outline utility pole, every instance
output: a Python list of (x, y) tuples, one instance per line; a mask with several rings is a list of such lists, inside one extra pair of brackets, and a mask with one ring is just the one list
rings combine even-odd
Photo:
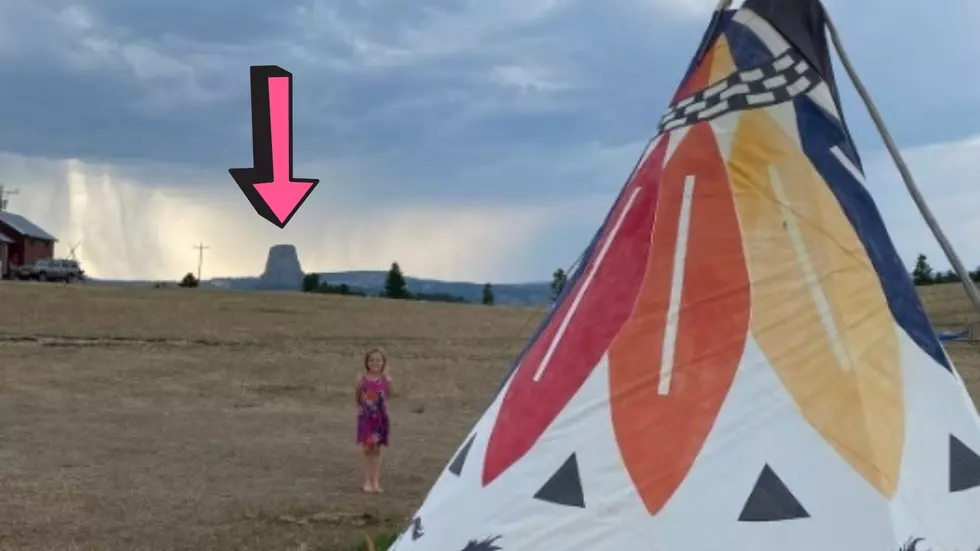
[(15, 189), (6, 189), (4, 185), (0, 183), (0, 212), (5, 211), (7, 207), (8, 201), (7, 197), (11, 195), (15, 195), (19, 194), (19, 190)]
[(202, 268), (203, 262), (203, 256), (204, 250), (211, 248), (202, 244), (204, 243), (198, 243), (200, 244), (193, 247), (199, 251), (199, 258), (197, 274), (197, 278), (199, 285), (201, 281)]

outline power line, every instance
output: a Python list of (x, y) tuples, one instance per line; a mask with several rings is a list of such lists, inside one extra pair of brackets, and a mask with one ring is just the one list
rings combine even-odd
[(15, 195), (19, 194), (19, 189), (6, 189), (4, 185), (0, 183), (0, 213), (6, 210), (8, 203), (7, 197), (11, 195)]
[(210, 246), (206, 246), (202, 243), (198, 243), (200, 244), (193, 247), (199, 251), (199, 259), (197, 273), (197, 279), (200, 284), (202, 272), (203, 258), (204, 250), (210, 249)]

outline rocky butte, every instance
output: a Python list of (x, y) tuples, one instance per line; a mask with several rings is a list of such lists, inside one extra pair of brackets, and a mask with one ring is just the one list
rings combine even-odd
[(259, 279), (258, 288), (269, 290), (299, 290), (302, 285), (303, 273), (295, 246), (287, 244), (273, 245), (269, 250), (264, 270)]

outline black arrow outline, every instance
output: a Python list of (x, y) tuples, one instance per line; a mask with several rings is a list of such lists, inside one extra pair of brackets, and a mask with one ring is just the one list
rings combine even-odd
[[(256, 212), (258, 214), (281, 229), (285, 227), (300, 208), (318, 184), (319, 179), (302, 179), (293, 177), (293, 74), (276, 65), (250, 66), (251, 113), (253, 154), (253, 168), (230, 168), (229, 172)], [(309, 189), (286, 218), (281, 223), (258, 192), (255, 184), (273, 182), (272, 145), (269, 88), (269, 79), (274, 77), (287, 77), (289, 85), (289, 150), (288, 155), (290, 183), (310, 183)]]

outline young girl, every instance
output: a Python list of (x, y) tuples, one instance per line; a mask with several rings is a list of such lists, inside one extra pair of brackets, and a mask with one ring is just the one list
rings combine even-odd
[(364, 364), (365, 373), (355, 382), (355, 400), (358, 408), (357, 423), (357, 442), (364, 454), (364, 472), (363, 491), (378, 493), (382, 492), (379, 481), (381, 446), (388, 446), (389, 422), (387, 410), (387, 400), (391, 394), (391, 379), (387, 373), (387, 360), (384, 352), (379, 347), (371, 350), (365, 355)]

